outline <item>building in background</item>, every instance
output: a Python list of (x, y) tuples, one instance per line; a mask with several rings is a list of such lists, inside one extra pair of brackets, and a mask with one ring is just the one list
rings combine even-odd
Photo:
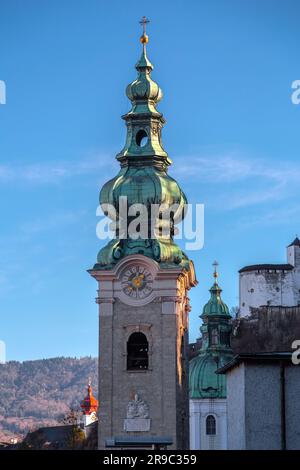
[(202, 333), (201, 348), (196, 356), (190, 361), (189, 382), (190, 406), (190, 448), (194, 450), (199, 449), (227, 449), (227, 417), (226, 394), (226, 376), (216, 374), (217, 369), (231, 360), (233, 356), (230, 344), (231, 326), (231, 318), (228, 307), (221, 299), (222, 290), (218, 284), (217, 279), (218, 274), (215, 267), (214, 277), (215, 281), (210, 290), (211, 298), (204, 307), (201, 317), (203, 323), (200, 329)]
[(300, 403), (299, 399), (300, 385), (300, 366), (293, 365), (290, 352), (272, 353), (240, 354), (217, 372), (225, 377), (227, 381), (227, 409), (228, 431), (228, 449), (235, 450), (291, 450), (300, 449)]
[(80, 405), (82, 410), (83, 417), (81, 423), (82, 421), (82, 426), (87, 438), (93, 427), (97, 426), (98, 416), (98, 400), (93, 396), (92, 391), (91, 383), (89, 382), (87, 390), (87, 395), (83, 400)]
[(287, 247), (287, 264), (259, 264), (242, 267), (239, 272), (239, 287), (240, 309), (239, 314), (243, 317), (250, 314), (252, 308), (256, 308), (264, 306), (283, 306), (290, 307), (299, 305), (300, 301), (300, 240), (296, 237), (294, 241)]

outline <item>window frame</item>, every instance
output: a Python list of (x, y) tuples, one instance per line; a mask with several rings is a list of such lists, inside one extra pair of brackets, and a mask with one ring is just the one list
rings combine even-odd
[[(152, 323), (142, 323), (138, 324), (127, 324), (123, 325), (124, 334), (123, 341), (123, 371), (129, 374), (138, 373), (142, 373), (146, 374), (152, 371), (152, 362), (153, 344), (152, 333), (151, 331), (152, 327)], [(127, 369), (127, 344), (130, 337), (134, 332), (140, 332), (145, 335), (148, 342), (148, 369)]]
[(206, 417), (205, 422), (205, 427), (206, 435), (210, 437), (212, 436), (216, 436), (217, 432), (217, 421), (216, 417), (212, 414), (208, 414)]
[[(149, 366), (149, 342), (146, 335), (141, 331), (137, 332), (132, 332), (128, 338), (127, 343), (127, 371), (133, 371), (148, 370)], [(145, 365), (136, 366), (131, 365), (134, 361)], [(140, 341), (132, 339), (135, 335), (135, 338), (140, 338)], [(141, 351), (139, 356), (138, 351)]]

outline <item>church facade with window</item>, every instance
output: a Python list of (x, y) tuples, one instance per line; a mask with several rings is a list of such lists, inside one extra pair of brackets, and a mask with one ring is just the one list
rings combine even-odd
[(202, 334), (202, 346), (197, 355), (190, 361), (189, 382), (190, 406), (190, 449), (195, 450), (227, 450), (227, 414), (226, 391), (226, 377), (216, 374), (217, 369), (232, 359), (233, 353), (230, 345), (231, 319), (227, 305), (221, 299), (221, 289), (217, 281), (217, 275), (216, 268), (214, 274), (215, 281), (210, 290), (211, 298), (204, 307), (201, 317), (203, 322), (200, 329)]

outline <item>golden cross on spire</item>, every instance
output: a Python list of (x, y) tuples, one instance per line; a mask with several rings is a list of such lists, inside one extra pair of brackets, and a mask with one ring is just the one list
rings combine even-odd
[(217, 268), (219, 264), (217, 261), (213, 261), (215, 262), (212, 264), (214, 267), (214, 274), (213, 274), (215, 279), (217, 279), (218, 275)]
[[(146, 33), (146, 24), (150, 22), (146, 17), (147, 16), (143, 16), (141, 21), (139, 22), (143, 27), (143, 33), (140, 39), (140, 41), (143, 45), (144, 46), (147, 44), (149, 39)], [(145, 47), (144, 48), (145, 51)]]
[(146, 32), (146, 24), (150, 22), (150, 20), (145, 17), (147, 16), (143, 16), (141, 20), (139, 22), (143, 27), (143, 33), (145, 36)]

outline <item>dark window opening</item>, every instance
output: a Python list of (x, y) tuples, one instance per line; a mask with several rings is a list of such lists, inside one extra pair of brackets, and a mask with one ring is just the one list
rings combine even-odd
[(212, 328), (211, 335), (211, 345), (217, 345), (218, 343), (218, 330), (214, 328), (213, 330)]
[(145, 147), (148, 142), (148, 137), (147, 132), (143, 129), (141, 129), (137, 132), (136, 137), (136, 144), (140, 147)]
[[(160, 222), (159, 227), (159, 236), (162, 236), (162, 226)], [(162, 221), (163, 217), (163, 216), (162, 212), (159, 212), (159, 221)]]
[(206, 434), (209, 435), (216, 435), (216, 420), (214, 416), (212, 415), (208, 415), (206, 419)]
[(143, 333), (137, 332), (130, 335), (127, 344), (127, 370), (148, 370), (148, 342), (146, 337)]
[(230, 343), (230, 333), (226, 332), (221, 332), (220, 337), (221, 342), (222, 344), (229, 345)]

